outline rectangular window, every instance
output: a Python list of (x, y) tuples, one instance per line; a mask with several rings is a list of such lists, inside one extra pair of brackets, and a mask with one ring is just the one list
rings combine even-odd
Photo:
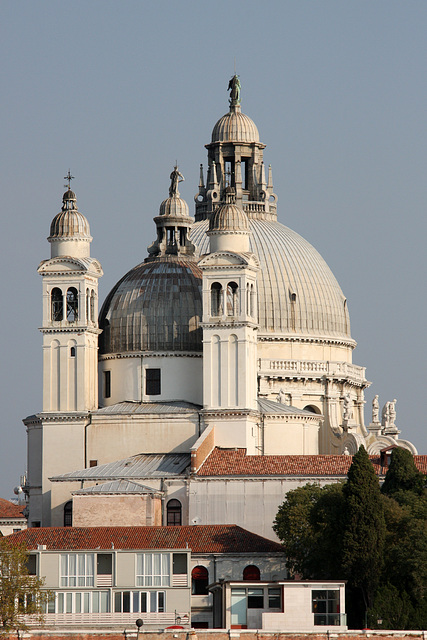
[(110, 398), (111, 396), (111, 372), (111, 370), (104, 371), (104, 398)]
[(115, 592), (114, 597), (114, 611), (117, 613), (160, 613), (165, 611), (165, 591), (150, 591), (146, 592), (132, 591), (124, 591), (122, 592)]
[(94, 586), (94, 554), (62, 554), (61, 557), (60, 569), (61, 577), (61, 586), (69, 587), (84, 586)]
[(97, 556), (97, 575), (112, 575), (112, 554), (108, 554), (98, 553)]
[(73, 591), (71, 592), (65, 592), (53, 593), (47, 603), (47, 613), (110, 613), (109, 596), (109, 591), (77, 592)]
[(312, 590), (312, 611), (314, 614), (314, 625), (339, 625), (340, 621), (339, 590)]
[(37, 558), (36, 554), (30, 554), (28, 557), (27, 562), (27, 566), (28, 574), (31, 575), (36, 575), (36, 572)]
[(187, 574), (187, 554), (181, 553), (173, 553), (173, 575), (180, 574)]
[(170, 553), (148, 553), (146, 554), (137, 554), (137, 561), (136, 582), (137, 586), (170, 586)]
[(279, 588), (269, 588), (268, 591), (268, 608), (282, 609), (281, 608), (281, 589)]
[(264, 589), (252, 589), (248, 588), (248, 609), (264, 609)]
[(148, 368), (145, 370), (146, 380), (146, 387), (145, 391), (146, 395), (161, 395), (161, 370), (158, 368)]

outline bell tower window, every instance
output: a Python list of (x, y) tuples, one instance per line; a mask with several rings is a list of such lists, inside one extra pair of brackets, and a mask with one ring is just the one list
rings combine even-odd
[(248, 168), (249, 158), (242, 158), (241, 161), (242, 186), (243, 191), (244, 190), (248, 190), (249, 188), (248, 175)]
[(214, 282), (211, 287), (211, 316), (220, 316), (222, 313), (222, 287), (220, 283)]
[(224, 160), (225, 182), (225, 186), (235, 187), (235, 164), (234, 157), (230, 158), (225, 158)]
[(227, 316), (234, 316), (238, 315), (238, 285), (234, 282), (230, 282), (227, 286)]
[(51, 296), (51, 311), (52, 321), (63, 321), (63, 295), (61, 289), (56, 287), (52, 289)]
[(70, 322), (76, 322), (78, 318), (78, 293), (76, 288), (70, 287), (67, 292), (67, 320)]
[(95, 294), (94, 290), (91, 291), (90, 302), (90, 319), (92, 323), (95, 323)]

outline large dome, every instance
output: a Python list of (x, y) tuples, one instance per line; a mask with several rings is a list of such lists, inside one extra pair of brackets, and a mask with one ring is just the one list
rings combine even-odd
[(118, 282), (106, 298), (100, 314), (100, 328), (104, 330), (100, 337), (100, 354), (124, 353), (146, 351), (173, 351), (177, 352), (202, 350), (202, 338), (200, 324), (202, 313), (201, 286), (202, 273), (194, 260), (166, 256), (149, 260), (133, 268)]
[[(337, 281), (326, 263), (314, 247), (298, 234), (278, 222), (260, 219), (250, 219), (250, 250), (258, 256), (260, 263), (260, 270), (257, 278), (258, 290), (259, 335), (280, 339), (286, 338), (335, 339), (353, 343), (350, 334), (350, 323), (346, 300)], [(202, 220), (194, 225), (191, 237), (201, 255), (209, 252), (209, 239), (206, 234), (209, 224), (209, 220)]]

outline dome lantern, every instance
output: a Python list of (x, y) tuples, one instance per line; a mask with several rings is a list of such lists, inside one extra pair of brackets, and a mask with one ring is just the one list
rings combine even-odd
[(236, 205), (243, 209), (249, 218), (276, 220), (277, 198), (273, 191), (272, 180), (266, 181), (263, 160), (263, 152), (265, 145), (261, 143), (257, 127), (253, 120), (242, 112), (240, 95), (241, 87), (239, 76), (233, 75), (227, 88), (230, 92), (229, 111), (217, 121), (212, 131), (211, 142), (205, 146), (208, 150), (207, 188), (204, 187), (203, 175), (199, 184), (199, 192), (195, 195), (196, 207), (196, 222), (208, 218), (219, 205), (225, 202), (225, 191), (228, 186), (234, 187)]
[[(89, 223), (87, 219), (78, 209), (76, 202), (76, 195), (70, 188), (68, 184), (68, 189), (63, 195), (63, 201), (61, 210), (53, 219), (50, 228), (50, 233), (48, 240), (51, 245), (51, 257), (65, 256), (74, 257), (90, 257), (90, 243), (92, 240)], [(66, 179), (72, 179), (70, 175)]]
[(225, 193), (226, 203), (218, 208), (209, 220), (209, 229), (207, 234), (210, 238), (210, 251), (213, 252), (221, 250), (232, 251), (238, 253), (249, 252), (249, 239), (250, 231), (248, 218), (245, 212), (235, 204), (235, 195), (233, 187), (227, 187)]
[(184, 181), (184, 177), (179, 171), (176, 164), (170, 176), (171, 183), (169, 189), (169, 197), (161, 203), (158, 216), (154, 218), (157, 229), (157, 239), (148, 247), (149, 257), (156, 257), (168, 255), (186, 256), (190, 257), (194, 255), (194, 246), (189, 239), (192, 224), (195, 220), (190, 217), (187, 203), (180, 196), (178, 186), (180, 182)]

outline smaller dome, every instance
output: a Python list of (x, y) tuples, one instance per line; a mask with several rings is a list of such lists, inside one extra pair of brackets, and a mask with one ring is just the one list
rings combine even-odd
[(250, 233), (249, 222), (246, 213), (240, 208), (234, 204), (230, 203), (227, 203), (218, 208), (214, 214), (211, 217), (209, 221), (209, 232), (219, 231), (244, 232)]
[(189, 218), (189, 209), (187, 203), (183, 199), (175, 195), (166, 199), (161, 203), (159, 213), (160, 216), (183, 217)]
[(71, 189), (69, 189), (64, 193), (63, 197), (63, 201), (68, 200), (72, 200), (76, 201), (77, 200), (76, 195)]
[(259, 142), (259, 132), (253, 120), (241, 112), (240, 106), (231, 106), (229, 112), (219, 119), (215, 125), (212, 132), (212, 143), (217, 142), (247, 142), (245, 143)]
[(74, 192), (69, 189), (63, 194), (63, 203), (61, 212), (56, 215), (52, 221), (50, 229), (50, 235), (48, 240), (76, 238), (84, 238), (91, 239), (89, 223), (85, 216), (79, 212), (76, 203), (76, 196)]

